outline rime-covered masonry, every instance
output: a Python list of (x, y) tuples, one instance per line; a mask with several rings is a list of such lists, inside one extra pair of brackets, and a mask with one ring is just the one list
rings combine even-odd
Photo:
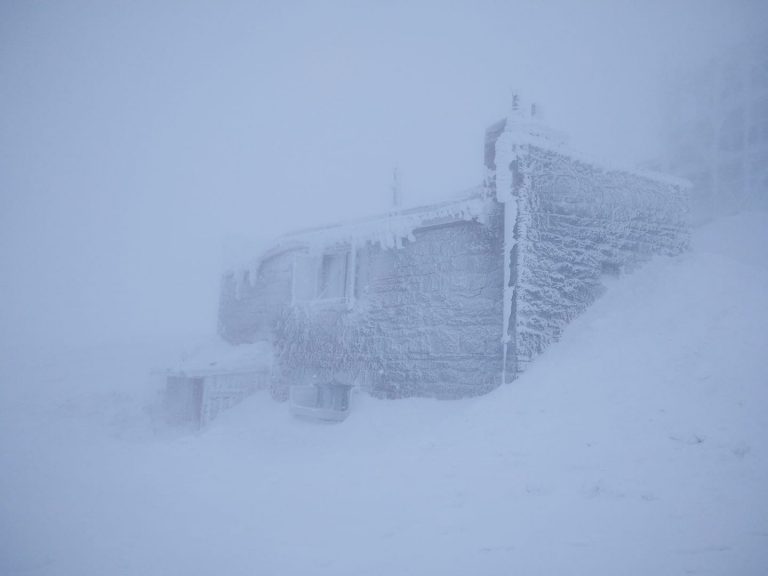
[(603, 276), (630, 269), (655, 254), (676, 254), (685, 248), (688, 241), (686, 183), (661, 175), (603, 167), (566, 149), (562, 138), (538, 122), (534, 111), (516, 105), (509, 117), (487, 129), (485, 147), (487, 177), (484, 185), (456, 199), (430, 206), (401, 210), (373, 218), (286, 235), (245, 269), (224, 274), (220, 304), (220, 335), (231, 344), (271, 341), (276, 359), (272, 378), (277, 386), (342, 379), (361, 386), (380, 396), (397, 397), (418, 395), (449, 398), (480, 394), (513, 379), (601, 293)]

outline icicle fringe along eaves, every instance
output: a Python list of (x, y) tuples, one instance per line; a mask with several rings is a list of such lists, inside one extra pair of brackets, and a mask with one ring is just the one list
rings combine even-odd
[(255, 282), (261, 262), (285, 251), (299, 250), (314, 254), (320, 253), (334, 246), (359, 246), (369, 244), (376, 244), (386, 249), (398, 249), (407, 241), (415, 241), (414, 231), (424, 227), (459, 221), (476, 221), (485, 222), (488, 215), (488, 204), (483, 186), (473, 189), (462, 198), (421, 207), (410, 208), (391, 212), (386, 214), (288, 233), (278, 238), (267, 251), (240, 265), (230, 267), (227, 273), (234, 274), (238, 285), (247, 281)]

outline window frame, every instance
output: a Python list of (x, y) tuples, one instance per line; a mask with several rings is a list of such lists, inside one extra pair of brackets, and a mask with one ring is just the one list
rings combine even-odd
[[(291, 272), (291, 306), (307, 305), (330, 307), (342, 306), (348, 309), (353, 308), (355, 301), (356, 277), (357, 273), (356, 264), (356, 247), (348, 245), (344, 245), (326, 249), (318, 253), (312, 253), (308, 250), (294, 253)], [(343, 256), (344, 276), (343, 283), (344, 291), (341, 296), (324, 297), (322, 293), (323, 287), (324, 264), (327, 258), (339, 257)], [(304, 278), (315, 279), (309, 290), (313, 293), (311, 297), (300, 296), (298, 284), (300, 266), (306, 266), (309, 262), (310, 269), (309, 273), (304, 272)]]

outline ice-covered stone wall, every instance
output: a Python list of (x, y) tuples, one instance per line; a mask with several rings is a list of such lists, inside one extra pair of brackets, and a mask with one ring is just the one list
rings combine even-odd
[(655, 254), (676, 254), (685, 248), (688, 240), (686, 187), (683, 182), (647, 173), (603, 167), (567, 151), (559, 142), (554, 142), (535, 122), (518, 118), (494, 126), (487, 136), (496, 146), (486, 154), (489, 187), (505, 208), (505, 250), (507, 265), (505, 304), (506, 331), (505, 372), (507, 380), (511, 380), (554, 340), (558, 338), (568, 323), (594, 301), (603, 289), (603, 277), (631, 269)]
[[(503, 264), (501, 205), (485, 199), (486, 213), (483, 218), (454, 218), (440, 224), (416, 227), (395, 244), (365, 240), (359, 244), (335, 240), (343, 230), (328, 244), (280, 251), (262, 260), (255, 270), (230, 272), (223, 277), (219, 313), (220, 335), (232, 344), (270, 339), (276, 352), (275, 376), (284, 386), (341, 379), (367, 387), (375, 394), (388, 397), (421, 396), (452, 398), (484, 393), (501, 382), (501, 353)], [(329, 298), (319, 295), (325, 257), (339, 254), (348, 267), (343, 284), (349, 292), (342, 297)]]
[(278, 319), (284, 309), (291, 304), (292, 276), (294, 253), (288, 249), (261, 259), (255, 268), (231, 271), (223, 276), (221, 282), (219, 310), (219, 334), (228, 342), (235, 344), (251, 343), (260, 340), (271, 340)]
[(280, 369), (286, 384), (335, 378), (348, 379), (368, 387), (375, 394), (388, 397), (423, 396), (453, 398), (484, 393), (500, 383), (502, 314), (502, 245), (500, 239), (500, 205), (488, 224), (466, 221), (419, 229), (399, 248), (387, 248), (375, 243), (357, 248), (355, 298), (352, 307), (309, 302), (286, 309), (275, 338)]

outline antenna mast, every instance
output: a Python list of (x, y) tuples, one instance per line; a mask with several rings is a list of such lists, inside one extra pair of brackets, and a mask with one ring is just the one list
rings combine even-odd
[(392, 193), (392, 209), (400, 209), (402, 201), (401, 194), (401, 186), (399, 176), (398, 168), (396, 166), (393, 170), (392, 177), (391, 189)]

